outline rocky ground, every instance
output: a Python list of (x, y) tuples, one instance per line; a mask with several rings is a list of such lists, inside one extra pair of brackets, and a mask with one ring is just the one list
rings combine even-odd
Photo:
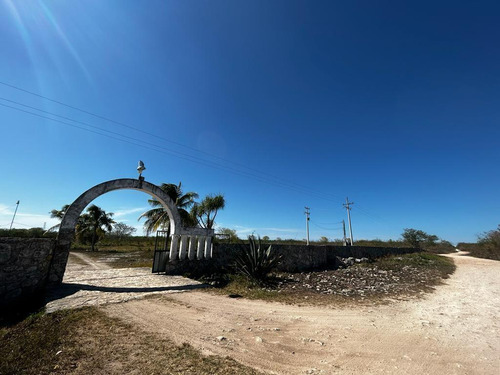
[(226, 285), (211, 284), (220, 287), (215, 290), (222, 294), (240, 295), (246, 298), (272, 300), (288, 303), (302, 303), (326, 304), (342, 302), (366, 301), (402, 299), (412, 296), (425, 294), (441, 283), (453, 273), (455, 266), (449, 259), (432, 254), (421, 253), (392, 256), (375, 260), (348, 258), (338, 260), (336, 269), (296, 273), (275, 273), (266, 286), (255, 287), (251, 288), (248, 282), (232, 275), (232, 280)]
[[(289, 274), (279, 274), (278, 277), (283, 278), (277, 285), (278, 292), (289, 291), (320, 294), (348, 296), (361, 298), (371, 295), (391, 295), (414, 294), (422, 291), (422, 285), (427, 284), (437, 276), (435, 270), (408, 265), (392, 269), (385, 267), (381, 267), (376, 263), (369, 263), (365, 260), (355, 259), (356, 264), (335, 270)], [(396, 262), (403, 258), (395, 258)]]

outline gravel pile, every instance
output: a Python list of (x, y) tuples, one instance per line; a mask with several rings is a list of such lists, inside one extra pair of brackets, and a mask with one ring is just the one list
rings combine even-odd
[(279, 280), (276, 286), (277, 292), (295, 292), (332, 295), (357, 296), (407, 294), (412, 294), (424, 290), (423, 285), (427, 285), (430, 279), (435, 279), (439, 276), (430, 269), (423, 269), (411, 266), (405, 266), (393, 269), (381, 269), (374, 263), (355, 262), (354, 265), (339, 269), (317, 272), (289, 273), (277, 275)]

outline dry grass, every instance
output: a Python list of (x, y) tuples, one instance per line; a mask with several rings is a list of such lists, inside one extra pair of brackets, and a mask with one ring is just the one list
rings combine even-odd
[(85, 375), (102, 374), (258, 374), (254, 369), (243, 366), (231, 359), (212, 356), (203, 356), (189, 345), (176, 346), (170, 340), (146, 333), (107, 316), (96, 308), (87, 308), (82, 310), (63, 311), (47, 315), (41, 314), (33, 315), (18, 324), (0, 329), (0, 374), (81, 374)]
[[(105, 251), (99, 251), (95, 252), (87, 251), (81, 252), (95, 261), (104, 263), (112, 268), (127, 268), (148, 267), (152, 267), (154, 251), (149, 251), (143, 250), (139, 251), (119, 250), (109, 250)], [(79, 251), (71, 250), (77, 252)]]

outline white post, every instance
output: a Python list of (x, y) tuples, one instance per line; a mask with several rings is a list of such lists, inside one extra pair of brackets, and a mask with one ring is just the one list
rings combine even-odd
[(210, 259), (211, 257), (211, 237), (209, 236), (206, 237), (205, 248), (205, 259)]
[(197, 236), (190, 236), (189, 250), (188, 253), (188, 259), (191, 260), (195, 259), (196, 255), (196, 254)]
[(306, 243), (308, 247), (310, 243), (309, 238), (309, 224), (310, 216), (309, 218), (310, 213), (310, 209), (309, 207), (305, 207), (306, 221), (306, 230), (307, 238)]
[(170, 262), (177, 260), (178, 251), (179, 235), (175, 234), (173, 236), (172, 234), (170, 253)]
[(182, 260), (186, 259), (187, 253), (187, 242), (189, 237), (186, 235), (181, 235), (180, 246), (179, 255), (179, 259)]
[(203, 236), (199, 236), (198, 239), (197, 256), (197, 258), (198, 260), (203, 259), (204, 245), (205, 241), (205, 237)]

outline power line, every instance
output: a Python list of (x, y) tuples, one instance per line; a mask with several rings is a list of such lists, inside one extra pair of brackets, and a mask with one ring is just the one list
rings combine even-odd
[(369, 210), (358, 204), (357, 205), (357, 210), (361, 213), (373, 220), (379, 222), (379, 223), (386, 222), (384, 219), (379, 216), (375, 214), (371, 214), (369, 211)]
[[(76, 107), (31, 91), (19, 87), (5, 82), (0, 81), (0, 84), (8, 87), (49, 101), (60, 105), (100, 119), (135, 131), (140, 133), (145, 134), (188, 149), (228, 163), (236, 165), (257, 173), (261, 175), (265, 175), (273, 179), (277, 179), (274, 175), (246, 166), (237, 162), (225, 159), (220, 157), (197, 149), (172, 140), (146, 131), (119, 121)], [(338, 200), (340, 197), (333, 194), (328, 194), (321, 192), (312, 190), (305, 186), (289, 181), (285, 181), (286, 184), (302, 189), (306, 189), (313, 192), (315, 194), (325, 196), (321, 199), (333, 200), (334, 199), (324, 197), (333, 197)], [(29, 107), (46, 113), (50, 113), (46, 111), (31, 107)], [(64, 118), (63, 116), (51, 113), (52, 115)], [(30, 106), (14, 102), (23, 106), (28, 107)], [(66, 118), (67, 119), (77, 122), (79, 121)], [(99, 128), (101, 131), (107, 131), (103, 129)], [(3, 99), (12, 102), (11, 100)]]
[[(177, 152), (158, 145), (114, 132), (87, 124), (86, 125), (101, 131), (97, 131), (56, 119), (18, 108), (0, 103), (0, 105), (9, 108), (35, 116), (89, 132), (127, 143), (170, 155), (196, 163), (215, 168), (224, 170), (247, 177), (256, 178), (263, 182), (264, 182), (282, 185), (282, 187), (288, 187), (285, 184), (278, 181), (270, 181), (265, 179), (260, 176), (254, 175), (244, 171), (239, 171), (229, 166), (225, 166), (190, 155)], [(101, 132), (106, 132), (114, 135), (105, 134)], [(302, 192), (311, 193), (307, 191), (299, 191)], [(137, 143), (139, 142), (144, 143), (144, 144)], [(71, 120), (77, 122), (77, 120)], [(293, 187), (289, 187), (290, 188), (295, 189)]]
[(1, 209), (0, 208), (0, 212), (4, 212), (10, 210), (8, 209), (12, 209), (15, 205), (12, 205), (10, 206), (5, 207)]
[(342, 222), (343, 221), (339, 221), (337, 222), (326, 222), (328, 223), (322, 222), (318, 222), (318, 224), (323, 225), (328, 225), (341, 224)]
[(341, 230), (343, 228), (341, 227), (327, 228), (317, 224), (316, 222), (312, 221), (311, 222), (312, 224), (320, 229), (324, 230), (333, 231)]
[(314, 196), (321, 199), (335, 201), (322, 193), (318, 193), (310, 190), (306, 187), (297, 187), (277, 179), (273, 180), (245, 171), (240, 170), (191, 155), (171, 150), (159, 145), (115, 132), (109, 130), (103, 129), (88, 123), (62, 116), (14, 101), (0, 97), (0, 99), (35, 110), (72, 121), (92, 128), (90, 129), (46, 116), (19, 108), (0, 103), (1, 106), (22, 112), (58, 123), (123, 142), (141, 147), (183, 159), (195, 163), (230, 172), (242, 176), (256, 179), (264, 183), (266, 183)]

